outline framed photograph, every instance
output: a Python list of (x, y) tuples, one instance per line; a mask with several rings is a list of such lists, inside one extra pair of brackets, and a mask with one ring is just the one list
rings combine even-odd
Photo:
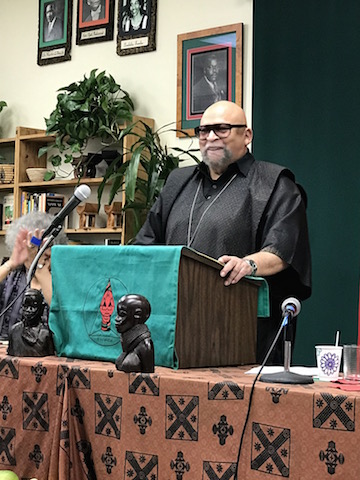
[(72, 0), (39, 0), (39, 13), (38, 36), (38, 65), (44, 65), (62, 62), (71, 59), (70, 52), (71, 50), (72, 14), (73, 5)]
[(118, 28), (117, 49), (117, 54), (121, 56), (152, 51), (156, 50), (156, 22), (157, 0), (119, 0)]
[[(191, 135), (195, 127), (199, 125), (201, 117), (206, 108), (217, 101), (222, 100), (234, 101), (242, 107), (242, 57), (243, 25), (242, 23), (177, 35), (177, 127)], [(179, 131), (176, 136), (182, 136)]]
[(79, 45), (94, 43), (113, 40), (114, 32), (114, 10), (115, 0), (77, 0), (78, 4), (77, 15), (77, 27), (76, 44)]

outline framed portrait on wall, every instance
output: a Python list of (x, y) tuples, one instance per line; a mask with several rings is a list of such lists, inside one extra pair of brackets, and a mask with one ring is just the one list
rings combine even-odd
[[(201, 117), (206, 108), (217, 101), (222, 100), (234, 101), (242, 107), (242, 47), (243, 27), (242, 23), (178, 35), (177, 45), (178, 49), (177, 54), (177, 128), (192, 135), (195, 127), (199, 125)], [(181, 136), (181, 132), (177, 132), (177, 136)]]
[(152, 51), (156, 50), (156, 22), (157, 0), (119, 0), (118, 28), (117, 49), (117, 54), (121, 56)]
[(71, 52), (72, 12), (72, 0), (39, 0), (38, 42), (38, 65), (44, 65), (62, 62), (71, 59), (70, 50)]
[(114, 30), (114, 8), (115, 0), (77, 0), (77, 27), (76, 44), (80, 45), (105, 41), (113, 40)]

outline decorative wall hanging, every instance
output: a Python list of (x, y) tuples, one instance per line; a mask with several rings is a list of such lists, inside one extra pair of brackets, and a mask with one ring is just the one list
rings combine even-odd
[[(242, 48), (243, 24), (241, 23), (178, 35), (177, 50), (177, 128), (192, 134), (195, 127), (199, 125), (202, 114), (207, 107), (218, 100), (226, 100), (233, 101), (242, 106)], [(182, 136), (181, 132), (177, 132), (177, 136)]]
[(77, 13), (77, 29), (76, 44), (79, 45), (94, 43), (113, 40), (114, 30), (114, 8), (115, 0), (77, 0), (78, 4)]
[(73, 0), (39, 0), (38, 46), (38, 65), (46, 65), (70, 60), (72, 23), (72, 18)]
[(156, 20), (157, 0), (119, 0), (118, 29), (117, 50), (117, 54), (121, 56), (152, 51), (156, 50)]

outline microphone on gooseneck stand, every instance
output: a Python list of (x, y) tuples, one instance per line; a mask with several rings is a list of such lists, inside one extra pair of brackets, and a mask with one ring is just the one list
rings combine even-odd
[[(0, 314), (0, 319), (6, 312), (26, 290), (30, 284), (34, 272), (38, 262), (45, 250), (49, 247), (56, 236), (60, 233), (62, 226), (64, 220), (78, 204), (87, 199), (91, 193), (90, 187), (83, 184), (76, 188), (74, 194), (63, 208), (54, 218), (51, 224), (45, 231), (41, 240), (33, 237), (32, 241), (35, 240), (39, 243), (35, 243), (39, 248), (35, 258), (31, 264), (27, 274), (26, 285), (19, 293), (13, 301), (9, 303), (6, 307)], [(41, 244), (43, 239), (45, 240), (42, 246)]]
[[(41, 239), (45, 241), (44, 242), (39, 249), (36, 256), (33, 261), (28, 271), (27, 276), (27, 281), (29, 285), (38, 262), (40, 258), (46, 249), (50, 246), (54, 239), (60, 232), (64, 221), (67, 216), (71, 213), (74, 208), (89, 197), (91, 193), (91, 189), (88, 185), (82, 184), (76, 188), (73, 195), (63, 208), (58, 213), (54, 218), (50, 225), (44, 232)], [(40, 240), (38, 244), (41, 244)]]
[(57, 236), (61, 229), (61, 227), (66, 217), (71, 213), (74, 208), (89, 197), (91, 193), (91, 189), (88, 185), (82, 184), (76, 188), (73, 195), (70, 199), (60, 211), (54, 218), (52, 222), (47, 229), (43, 232), (42, 239), (43, 239), (51, 234), (55, 237)]
[[(298, 299), (291, 297), (285, 300), (284, 300), (281, 306), (282, 314), (282, 323), (278, 335), (282, 329), (285, 328), (284, 353), (284, 371), (270, 374), (262, 374), (259, 380), (262, 382), (271, 383), (294, 384), (307, 384), (314, 383), (312, 376), (302, 375), (290, 372), (291, 353), (291, 341), (288, 337), (287, 332), (287, 328), (293, 318), (299, 314), (301, 309), (301, 305)], [(275, 344), (275, 341), (274, 341), (270, 350), (267, 355), (266, 360)]]

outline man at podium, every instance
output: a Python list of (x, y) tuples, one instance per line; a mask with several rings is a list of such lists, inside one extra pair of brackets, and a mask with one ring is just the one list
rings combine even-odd
[[(256, 161), (248, 149), (253, 135), (247, 124), (244, 111), (233, 102), (220, 101), (213, 104), (204, 112), (200, 125), (194, 130), (199, 139), (202, 162), (198, 165), (176, 169), (171, 173), (163, 190), (149, 213), (145, 223), (135, 239), (137, 245), (185, 245), (218, 260), (225, 265), (220, 272), (226, 287), (236, 283), (246, 275), (265, 277), (269, 285), (270, 295), (270, 318), (258, 320), (257, 349), (257, 361), (261, 363), (279, 327), (281, 318), (281, 303), (289, 295), (303, 300), (311, 296), (311, 263), (306, 214), (305, 191), (297, 186), (293, 173), (286, 168), (272, 163)], [(280, 338), (268, 363), (283, 364), (283, 342)]]

